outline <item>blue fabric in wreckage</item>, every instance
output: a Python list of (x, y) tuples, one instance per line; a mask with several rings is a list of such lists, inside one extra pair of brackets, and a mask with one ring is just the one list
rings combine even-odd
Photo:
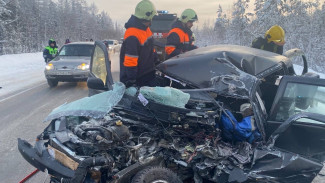
[[(234, 116), (230, 111), (226, 110), (228, 117), (226, 114), (222, 113), (221, 118), (221, 126), (223, 138), (224, 138), (229, 141), (236, 142), (246, 141), (250, 143), (251, 143), (260, 138), (261, 136), (257, 129), (253, 131), (252, 122), (251, 124), (252, 116), (248, 116), (242, 119), (242, 121), (238, 122), (236, 118)], [(229, 118), (230, 116), (231, 120)], [(233, 120), (234, 124), (232, 122)]]

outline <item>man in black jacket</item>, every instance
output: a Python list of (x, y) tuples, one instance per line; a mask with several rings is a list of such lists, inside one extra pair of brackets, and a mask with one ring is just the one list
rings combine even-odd
[(193, 22), (197, 21), (198, 19), (196, 12), (192, 9), (187, 9), (182, 12), (182, 13), (180, 18), (172, 25), (172, 29), (170, 30), (167, 38), (167, 42), (165, 47), (166, 57), (167, 59), (188, 51), (198, 48), (192, 44), (193, 38), (193, 34), (191, 30), (192, 25), (193, 27)]
[(125, 25), (126, 31), (124, 36), (124, 40), (122, 44), (120, 55), (120, 81), (124, 83), (127, 87), (132, 86), (156, 86), (157, 84), (155, 78), (155, 59), (157, 59), (157, 56), (154, 50), (153, 40), (151, 31), (149, 27), (151, 23), (153, 17), (156, 13), (156, 10), (152, 2), (148, 0), (143, 0), (138, 3), (135, 10), (135, 14), (131, 16), (131, 17)]
[(281, 26), (275, 25), (274, 25), (267, 31), (266, 32), (264, 38), (263, 37), (259, 37), (255, 39), (252, 43), (252, 47), (255, 48), (264, 50), (280, 54), (283, 54), (283, 46), (285, 43), (285, 39), (284, 41), (285, 35), (285, 33)]

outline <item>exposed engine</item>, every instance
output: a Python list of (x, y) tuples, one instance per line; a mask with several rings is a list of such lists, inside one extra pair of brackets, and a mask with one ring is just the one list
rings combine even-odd
[[(50, 133), (52, 136), (49, 141), (49, 145), (66, 154), (72, 159), (77, 162), (81, 162), (90, 157), (105, 157), (107, 162), (99, 166), (98, 165), (88, 166), (94, 180), (108, 181), (120, 178), (118, 172), (129, 167), (139, 162), (145, 162), (147, 158), (158, 157), (162, 159), (165, 166), (173, 170), (184, 180), (189, 178), (215, 180), (215, 181), (224, 173), (228, 174), (236, 167), (241, 167), (250, 162), (252, 153), (251, 144), (244, 142), (238, 144), (238, 146), (234, 146), (223, 141), (221, 132), (218, 126), (221, 116), (221, 109), (212, 111), (204, 110), (200, 110), (189, 112), (189, 110), (170, 112), (168, 119), (159, 119), (158, 111), (146, 109), (153, 115), (150, 117), (141, 115), (137, 115), (137, 112), (132, 113), (131, 111), (125, 112), (125, 108), (121, 109), (117, 108), (101, 120), (98, 120), (74, 117), (58, 120), (55, 123), (54, 129), (62, 129), (54, 133)], [(193, 177), (193, 170), (200, 175)], [(206, 107), (206, 105), (201, 104), (200, 107)], [(214, 167), (220, 168), (214, 171)]]

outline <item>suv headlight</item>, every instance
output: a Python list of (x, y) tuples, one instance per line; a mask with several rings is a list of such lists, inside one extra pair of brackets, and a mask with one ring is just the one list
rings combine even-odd
[(82, 70), (88, 70), (89, 68), (89, 64), (83, 63), (82, 64), (77, 66), (77, 69)]
[(48, 63), (45, 68), (47, 70), (53, 70), (54, 68), (53, 64), (52, 63)]

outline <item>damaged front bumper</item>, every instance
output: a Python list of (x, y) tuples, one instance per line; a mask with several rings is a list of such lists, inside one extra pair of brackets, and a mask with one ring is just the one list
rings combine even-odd
[(70, 178), (74, 176), (74, 171), (64, 166), (52, 157), (46, 149), (41, 152), (41, 155), (38, 154), (36, 148), (34, 147), (26, 141), (19, 138), (18, 141), (18, 148), (21, 154), (24, 158), (27, 161), (36, 168), (44, 172), (46, 168), (47, 169), (49, 174), (56, 177), (63, 178)]
[[(19, 138), (18, 141), (18, 148), (20, 152), (24, 159), (36, 168), (44, 172), (47, 168), (48, 173), (53, 177), (59, 180), (64, 179), (72, 179), (75, 175), (76, 171), (70, 169), (63, 165), (49, 154), (48, 149), (44, 149), (39, 156), (37, 148), (32, 146), (31, 144), (26, 141)], [(149, 166), (159, 166), (163, 162), (163, 158), (159, 157), (151, 156), (128, 167), (118, 172), (112, 176), (110, 182), (115, 183), (126, 183), (130, 182), (132, 177), (138, 172), (143, 169)]]

